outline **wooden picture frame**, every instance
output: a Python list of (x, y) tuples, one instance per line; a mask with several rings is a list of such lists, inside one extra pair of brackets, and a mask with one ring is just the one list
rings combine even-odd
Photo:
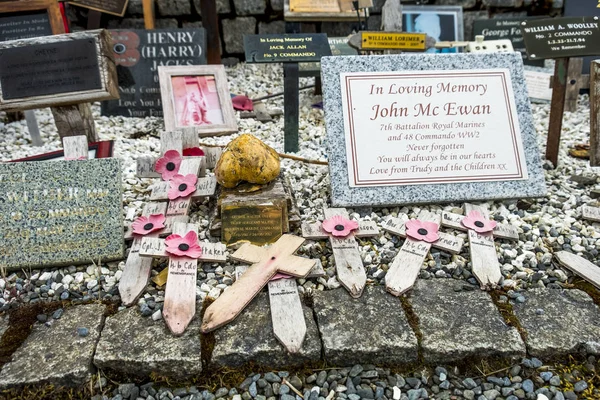
[(54, 107), (89, 102), (115, 99), (119, 98), (119, 93), (116, 70), (112, 47), (112, 37), (106, 29), (80, 32), (4, 42), (0, 42), (0, 50), (30, 48), (35, 45), (46, 45), (55, 43), (68, 44), (72, 46), (79, 41), (91, 41), (95, 50), (95, 57), (97, 58), (98, 76), (97, 88), (73, 91), (65, 91), (58, 93), (44, 94), (27, 97), (27, 95), (7, 98), (6, 89), (0, 83), (0, 110), (9, 111), (36, 109), (47, 107)]
[(67, 1), (69, 4), (103, 13), (109, 14), (121, 17), (125, 15), (129, 1), (130, 0), (120, 0), (121, 4), (118, 4), (120, 2), (116, 2), (120, 7), (111, 9), (106, 7), (102, 7), (102, 1), (96, 0), (75, 0), (71, 1)]
[[(327, 21), (339, 21), (358, 22), (356, 10), (348, 11), (341, 11), (333, 12), (331, 7), (323, 8), (324, 11), (318, 11), (317, 5), (314, 11), (293, 11), (290, 5), (291, 0), (284, 0), (284, 19), (287, 21), (312, 21), (316, 22)], [(359, 13), (362, 20), (369, 15), (367, 7)], [(373, 3), (364, 0), (360, 2), (359, 7)], [(332, 1), (324, 2), (317, 1), (314, 2), (321, 6), (326, 5)], [(342, 3), (348, 3), (348, 0), (337, 0), (338, 5)]]
[(6, 14), (26, 12), (45, 11), (47, 12), (52, 32), (54, 35), (66, 33), (63, 20), (59, 5), (57, 0), (30, 0), (26, 1), (18, 0), (0, 1), (0, 14)]
[[(426, 5), (420, 6), (405, 5), (402, 10), (402, 26), (404, 31), (410, 33), (420, 32), (424, 33), (438, 41), (464, 41), (463, 11), (461, 6), (456, 6)], [(441, 49), (430, 48), (425, 52), (429, 53), (458, 53), (460, 49), (457, 47)]]
[(221, 135), (237, 132), (238, 128), (228, 87), (227, 78), (223, 65), (202, 65), (200, 66), (160, 66), (158, 69), (165, 127), (166, 131), (172, 131), (186, 129), (192, 129), (201, 137)]
[[(114, 141), (103, 141), (91, 143), (88, 143), (89, 159), (96, 159), (113, 157)], [(8, 161), (11, 162), (40, 161), (58, 161), (63, 160), (65, 150), (61, 149), (51, 152)]]

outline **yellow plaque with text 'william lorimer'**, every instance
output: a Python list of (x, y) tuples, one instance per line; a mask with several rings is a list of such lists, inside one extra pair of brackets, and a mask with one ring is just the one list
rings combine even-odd
[(382, 32), (362, 32), (362, 50), (369, 50), (393, 49), (398, 50), (410, 50), (417, 51), (426, 49), (426, 34), (422, 33), (404, 33)]

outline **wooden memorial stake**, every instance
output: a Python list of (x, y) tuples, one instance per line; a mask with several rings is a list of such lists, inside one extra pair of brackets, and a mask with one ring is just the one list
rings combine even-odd
[[(518, 232), (515, 228), (507, 224), (497, 224), (493, 231), (480, 233), (472, 229), (467, 229), (461, 222), (466, 216), (446, 212), (442, 212), (442, 226), (453, 228), (458, 230), (467, 231), (469, 240), (469, 244), (473, 274), (479, 282), (482, 288), (492, 288), (497, 286), (502, 277), (494, 242), (494, 235), (505, 239), (518, 240)], [(465, 214), (469, 214), (472, 211), (479, 211), (483, 217), (485, 221), (489, 220), (489, 214), (485, 208), (465, 203)]]
[(586, 205), (582, 205), (582, 218), (593, 222), (600, 222), (600, 208)]
[(221, 64), (220, 50), (221, 48), (219, 36), (218, 18), (215, 0), (201, 0), (200, 4), (202, 19), (202, 24), (207, 33), (207, 60), (208, 64)]
[(552, 86), (552, 96), (546, 152), (546, 159), (552, 162), (555, 167), (557, 166), (560, 141), (563, 119), (563, 113), (565, 105), (567, 82), (567, 72), (569, 65), (569, 58), (560, 58), (556, 60)]
[(33, 146), (39, 147), (43, 145), (43, 141), (42, 141), (34, 110), (27, 110), (24, 111), (26, 122), (32, 141)]
[(285, 234), (266, 250), (260, 247), (247, 243), (243, 245), (229, 257), (235, 260), (245, 262), (251, 262), (252, 266), (227, 290), (222, 293), (206, 310), (201, 329), (204, 333), (212, 331), (234, 320), (271, 279), (277, 272), (297, 277), (306, 277), (317, 261), (292, 255), (303, 243), (305, 239), (295, 236)]
[[(199, 242), (202, 252), (198, 259), (170, 255), (166, 251), (165, 240), (151, 237), (143, 237), (140, 252), (140, 257), (169, 257), (168, 279), (165, 291), (165, 300), (163, 310), (163, 314), (166, 324), (174, 335), (182, 335), (196, 313), (196, 287), (198, 262), (226, 262), (226, 246), (220, 243), (211, 243)], [(198, 225), (176, 222), (173, 228), (173, 233), (182, 236), (192, 231), (197, 233)]]
[[(395, 296), (399, 296), (412, 288), (417, 278), (430, 247), (435, 247), (454, 254), (460, 253), (463, 245), (463, 239), (450, 234), (438, 232), (439, 238), (437, 241), (430, 243), (421, 240), (417, 240), (407, 236), (405, 224), (408, 221), (398, 218), (391, 218), (386, 221), (382, 227), (383, 230), (397, 235), (406, 239), (394, 260), (390, 266), (385, 278), (386, 290)], [(436, 214), (423, 210), (418, 215), (417, 220), (424, 222), (432, 222), (440, 226), (441, 217)]]
[(72, 136), (63, 138), (64, 158), (66, 160), (79, 160), (88, 159), (89, 155), (88, 144), (85, 136)]
[(600, 60), (593, 60), (590, 65), (590, 166), (600, 166)]
[(144, 21), (145, 29), (149, 30), (154, 29), (155, 29), (155, 21), (154, 4), (154, 0), (142, 0), (143, 11), (144, 17)]
[(559, 251), (554, 254), (559, 263), (595, 286), (600, 289), (600, 267), (582, 257), (566, 251)]
[[(358, 221), (358, 229), (354, 232), (350, 232), (346, 237), (337, 237), (324, 231), (321, 223), (315, 223), (311, 224), (307, 223), (302, 223), (302, 236), (307, 239), (317, 240), (329, 238), (335, 260), (338, 280), (350, 293), (352, 297), (357, 298), (361, 296), (366, 284), (366, 274), (355, 237), (373, 237), (379, 235), (379, 230), (376, 224), (371, 221)], [(324, 210), (325, 221), (326, 220), (339, 216), (346, 220), (349, 220), (348, 212), (342, 208), (328, 208)]]

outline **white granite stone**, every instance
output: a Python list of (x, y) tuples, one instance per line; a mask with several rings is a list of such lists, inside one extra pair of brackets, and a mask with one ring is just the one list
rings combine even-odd
[[(329, 152), (329, 165), (331, 177), (332, 206), (357, 206), (415, 204), (477, 200), (538, 197), (544, 196), (546, 192), (544, 178), (528, 96), (523, 73), (523, 65), (520, 53), (470, 54), (409, 54), (378, 56), (343, 56), (323, 57), (322, 62), (324, 104)], [(507, 68), (510, 72), (528, 173), (528, 179), (490, 182), (429, 184), (397, 186), (361, 187), (350, 187), (347, 163), (340, 73), (352, 72), (398, 71), (409, 70), (449, 70), (492, 69)]]

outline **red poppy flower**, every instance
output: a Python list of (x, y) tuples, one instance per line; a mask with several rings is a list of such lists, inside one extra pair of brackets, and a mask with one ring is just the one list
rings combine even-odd
[(241, 95), (237, 95), (232, 98), (232, 103), (233, 107), (235, 110), (244, 111), (252, 111), (253, 109), (253, 103), (251, 99), (250, 99), (246, 96)]
[(177, 174), (169, 181), (170, 187), (168, 192), (168, 196), (169, 200), (173, 200), (179, 198), (184, 198), (192, 194), (196, 190), (197, 176), (194, 174), (188, 174), (184, 176)]
[(485, 218), (480, 212), (476, 210), (472, 210), (467, 216), (463, 218), (461, 222), (466, 228), (474, 230), (479, 233), (483, 233), (492, 231), (496, 227), (497, 223), (494, 221)]
[(187, 258), (198, 259), (202, 254), (202, 250), (198, 242), (197, 234), (193, 231), (189, 231), (184, 237), (177, 234), (173, 234), (165, 238), (166, 252), (174, 256), (189, 257)]
[(358, 224), (356, 221), (350, 220), (338, 215), (336, 215), (329, 219), (323, 221), (322, 226), (323, 230), (337, 237), (345, 237), (349, 235), (352, 231), (358, 229)]
[(147, 217), (145, 216), (138, 217), (133, 223), (132, 226), (134, 234), (142, 235), (146, 235), (150, 233), (164, 228), (165, 216), (164, 214), (153, 214)]
[(416, 219), (414, 220), (410, 220), (405, 223), (406, 231), (406, 235), (413, 239), (421, 241), (425, 241), (429, 243), (433, 243), (439, 239), (438, 231), (439, 227), (437, 223), (426, 221), (421, 221)]
[(193, 147), (191, 148), (183, 149), (183, 156), (204, 156), (205, 154), (203, 150), (201, 148), (197, 147)]
[(174, 177), (177, 173), (178, 174), (182, 159), (178, 151), (174, 150), (168, 150), (163, 156), (156, 161), (155, 167), (155, 171), (161, 174), (163, 180), (167, 181)]

